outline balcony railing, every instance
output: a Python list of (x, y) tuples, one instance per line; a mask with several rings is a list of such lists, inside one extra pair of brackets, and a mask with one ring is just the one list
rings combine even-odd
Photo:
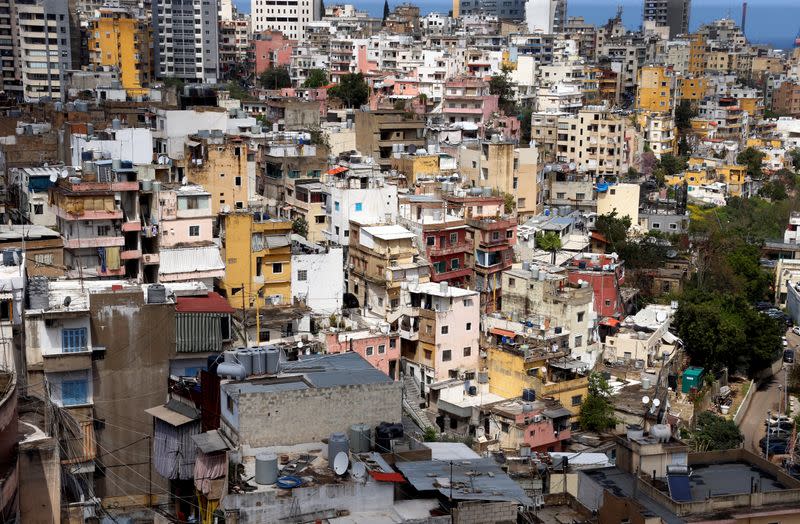
[(465, 242), (459, 242), (455, 244), (450, 244), (444, 247), (434, 246), (428, 246), (428, 252), (429, 256), (444, 256), (464, 252), (470, 252), (473, 246), (469, 243)]

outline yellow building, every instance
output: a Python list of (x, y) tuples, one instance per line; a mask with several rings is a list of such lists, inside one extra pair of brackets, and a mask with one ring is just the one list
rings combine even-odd
[(249, 195), (248, 157), (248, 147), (245, 141), (238, 137), (210, 136), (191, 135), (185, 146), (183, 173), (189, 183), (203, 186), (211, 195), (211, 207), (214, 215), (232, 210), (247, 208)]
[(678, 101), (688, 100), (692, 106), (696, 106), (705, 96), (707, 88), (707, 81), (705, 77), (682, 77), (677, 80), (677, 92), (676, 97)]
[(665, 183), (670, 186), (681, 185), (685, 180), (689, 186), (697, 186), (720, 182), (727, 184), (727, 195), (732, 196), (741, 196), (745, 189), (747, 174), (747, 166), (724, 164), (721, 160), (708, 158), (692, 157), (687, 162), (686, 172), (667, 177)]
[(671, 71), (667, 70), (664, 66), (645, 66), (638, 70), (636, 108), (640, 110), (655, 112), (667, 112), (671, 111), (673, 90), (674, 86), (674, 77)]
[(553, 397), (572, 413), (572, 420), (576, 421), (583, 401), (588, 395), (588, 377), (567, 372), (567, 376), (559, 376), (559, 371), (549, 363), (556, 363), (565, 356), (562, 352), (554, 353), (545, 351), (539, 356), (532, 355), (527, 357), (520, 351), (513, 351), (498, 347), (488, 347), (487, 364), (489, 375), (490, 392), (508, 398), (520, 397), (523, 389), (533, 389), (536, 393), (536, 398)]
[(712, 138), (716, 135), (717, 123), (707, 119), (695, 118), (690, 119), (691, 133), (697, 135), (700, 139)]
[(733, 196), (741, 196), (744, 192), (747, 174), (747, 170), (746, 166), (734, 165), (720, 165), (715, 170), (717, 181), (726, 183), (728, 195)]
[(246, 309), (274, 305), (291, 304), (291, 241), (292, 221), (271, 219), (261, 220), (251, 212), (243, 211), (221, 214), (221, 226), (222, 253), (226, 266), (224, 280), (221, 286), (231, 306), (238, 309), (245, 307)]
[(773, 138), (748, 138), (746, 141), (746, 148), (768, 148), (779, 149), (783, 147), (783, 142), (781, 139)]
[(140, 20), (125, 8), (105, 6), (99, 9), (97, 16), (89, 22), (89, 38), (88, 43), (91, 63), (98, 66), (112, 66), (118, 69), (122, 86), (132, 95), (139, 94), (144, 86), (149, 83), (151, 66), (150, 55), (150, 26), (146, 20)]
[(740, 98), (736, 98), (742, 110), (747, 112), (750, 117), (751, 121), (758, 121), (763, 117), (764, 111), (764, 100), (760, 97), (744, 97)]
[[(416, 184), (419, 178), (433, 179), (437, 176), (448, 173), (442, 173), (448, 169), (440, 168), (440, 155), (420, 155), (403, 154), (391, 158), (391, 168), (396, 170), (406, 178), (407, 184), (410, 187)], [(452, 166), (450, 171), (454, 172), (456, 164), (452, 157), (448, 157)]]
[(706, 43), (702, 34), (695, 34), (691, 37), (689, 56), (689, 75), (696, 77), (701, 76), (706, 70)]

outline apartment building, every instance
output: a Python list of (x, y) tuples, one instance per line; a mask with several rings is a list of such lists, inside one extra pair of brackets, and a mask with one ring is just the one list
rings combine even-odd
[(224, 291), (228, 301), (233, 308), (248, 308), (285, 305), (292, 303), (291, 284), (291, 242), (292, 222), (285, 220), (268, 219), (260, 213), (255, 213), (244, 211), (233, 211), (222, 215), (220, 236), (222, 256), (225, 263), (225, 275), (220, 287)]
[(782, 115), (797, 117), (800, 116), (800, 83), (789, 81), (785, 81), (773, 91), (772, 100), (772, 109), (776, 112)]
[(153, 39), (158, 44), (154, 46), (154, 72), (157, 79), (176, 78), (188, 83), (216, 83), (219, 76), (219, 39), (218, 8), (216, 0), (165, 0), (153, 4)]
[(646, 66), (639, 69), (637, 79), (636, 109), (651, 112), (663, 112), (667, 113), (672, 110), (673, 98), (673, 94), (675, 86), (675, 78), (672, 71), (663, 66)]
[(463, 218), (448, 213), (444, 200), (425, 195), (409, 195), (401, 198), (399, 205), (399, 222), (415, 234), (418, 245), (422, 246), (430, 264), (430, 277), (433, 282), (445, 281), (449, 284), (461, 287), (469, 287), (472, 281), (473, 249), (471, 234)]
[(669, 38), (672, 39), (679, 35), (688, 33), (691, 8), (691, 0), (645, 0), (643, 6), (643, 22), (652, 20), (655, 21), (657, 26), (665, 27), (669, 27)]
[(650, 148), (655, 156), (660, 159), (662, 154), (677, 154), (677, 135), (674, 120), (670, 114), (647, 114), (640, 117), (644, 121), (642, 126), (641, 126), (645, 142)]
[(89, 36), (88, 43), (90, 60), (93, 65), (114, 67), (118, 71), (122, 87), (132, 95), (139, 95), (142, 87), (149, 85), (151, 69), (151, 52), (150, 27), (144, 19), (126, 8), (105, 6), (96, 11), (96, 16), (89, 21)]
[(292, 56), (297, 42), (286, 38), (280, 31), (270, 30), (266, 30), (252, 35), (251, 45), (254, 61), (253, 63), (255, 75), (259, 75), (267, 69), (271, 67), (286, 67), (291, 64)]
[(14, 39), (17, 44), (16, 57), (22, 82), (22, 93), (24, 100), (34, 102), (44, 97), (65, 100), (64, 71), (72, 68), (71, 28), (69, 5), (62, 0), (26, 0), (14, 2)]
[(490, 95), (489, 83), (481, 78), (471, 77), (464, 77), (445, 81), (442, 105), (442, 117), (446, 123), (469, 122), (480, 125), (488, 121), (493, 113), (498, 111), (498, 95)]
[(252, 70), (249, 54), (251, 50), (250, 35), (250, 21), (244, 17), (231, 20), (224, 20), (220, 22), (219, 31), (219, 74), (221, 79), (230, 79), (245, 75)]
[(738, 140), (743, 138), (746, 134), (749, 123), (748, 114), (743, 111), (741, 106), (735, 98), (729, 97), (710, 97), (701, 101), (699, 105), (698, 118), (714, 125), (716, 138)]
[(593, 176), (616, 175), (627, 170), (626, 152), (627, 148), (625, 140), (626, 118), (620, 114), (612, 111), (605, 106), (589, 106), (581, 109), (577, 115), (572, 115), (559, 119), (558, 138), (556, 154), (558, 162), (575, 162), (579, 169)]
[(457, 378), (464, 379), (475, 378), (479, 367), (480, 314), (478, 292), (449, 286), (447, 282), (431, 283), (410, 283), (402, 298), (405, 302), (398, 320), (404, 371), (423, 387), (444, 380)]
[(211, 210), (214, 215), (231, 210), (249, 208), (250, 186), (256, 182), (248, 176), (248, 157), (250, 153), (247, 141), (237, 136), (226, 136), (221, 132), (190, 134), (186, 142), (182, 161), (176, 161), (175, 165), (183, 167), (183, 175), (189, 183), (200, 185), (211, 194)]
[(423, 148), (427, 145), (424, 135), (426, 122), (417, 116), (409, 116), (405, 112), (396, 110), (379, 110), (375, 111), (358, 111), (355, 115), (356, 140), (360, 150), (365, 155), (372, 156), (384, 171), (391, 167), (391, 157), (394, 152), (400, 152), (409, 151), (409, 148)]
[(281, 31), (287, 38), (299, 41), (304, 41), (307, 35), (306, 31), (308, 23), (322, 18), (323, 12), (323, 2), (319, 0), (300, 0), (287, 6), (271, 0), (251, 0), (251, 14), (252, 32), (260, 32), (266, 29)]
[(401, 307), (401, 285), (406, 282), (426, 282), (430, 279), (428, 263), (419, 257), (419, 251), (414, 243), (414, 234), (400, 225), (366, 225), (351, 219), (347, 267), (348, 271), (348, 292), (355, 296), (361, 307), (372, 315), (381, 318), (397, 315)]
[(567, 267), (569, 282), (573, 284), (588, 283), (594, 291), (594, 308), (600, 318), (622, 318), (626, 313), (626, 304), (628, 297), (624, 296), (621, 289), (625, 279), (624, 261), (620, 260), (615, 255), (591, 254), (581, 254), (570, 261)]

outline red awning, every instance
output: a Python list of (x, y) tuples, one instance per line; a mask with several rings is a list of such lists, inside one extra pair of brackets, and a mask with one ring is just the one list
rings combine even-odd
[(490, 333), (500, 336), (514, 338), (517, 334), (512, 331), (499, 328), (491, 328)]
[(332, 168), (327, 171), (326, 174), (330, 175), (334, 175), (339, 174), (345, 172), (349, 170), (347, 167), (339, 166)]
[(234, 309), (230, 305), (227, 300), (216, 292), (209, 292), (207, 296), (199, 296), (177, 297), (176, 312), (183, 313), (225, 313), (230, 314), (234, 313)]
[(390, 482), (404, 482), (406, 481), (405, 477), (401, 474), (396, 472), (389, 473), (380, 471), (369, 470), (369, 474), (377, 481)]
[(620, 325), (620, 321), (616, 319), (612, 318), (605, 318), (599, 323), (602, 325), (610, 327), (617, 327)]

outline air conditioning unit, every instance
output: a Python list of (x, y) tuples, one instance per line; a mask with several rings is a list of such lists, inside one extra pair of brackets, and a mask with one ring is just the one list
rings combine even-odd
[(542, 421), (542, 415), (535, 415), (533, 418), (533, 422), (536, 423), (538, 423)]

